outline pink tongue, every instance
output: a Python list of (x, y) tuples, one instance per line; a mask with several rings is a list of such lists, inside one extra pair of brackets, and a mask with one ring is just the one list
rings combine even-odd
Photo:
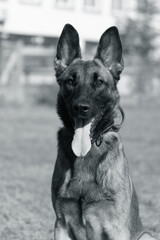
[(90, 131), (91, 126), (91, 122), (90, 122), (85, 125), (84, 124), (83, 120), (77, 120), (75, 126), (75, 131), (72, 143), (72, 149), (75, 155), (79, 157), (83, 157), (88, 153), (91, 148)]

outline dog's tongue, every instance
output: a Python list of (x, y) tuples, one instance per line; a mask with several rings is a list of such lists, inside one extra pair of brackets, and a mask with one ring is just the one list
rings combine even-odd
[(72, 143), (72, 149), (75, 155), (79, 157), (83, 157), (88, 153), (91, 148), (90, 131), (91, 126), (91, 122), (90, 122), (86, 124), (85, 123), (83, 120), (77, 120), (75, 123), (75, 131)]

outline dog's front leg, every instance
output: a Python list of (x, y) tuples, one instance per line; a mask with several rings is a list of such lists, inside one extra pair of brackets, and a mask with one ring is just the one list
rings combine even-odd
[(82, 221), (82, 216), (81, 209), (79, 201), (76, 200), (72, 198), (65, 198), (61, 197), (56, 200), (56, 209), (60, 212), (61, 209), (61, 212), (58, 216), (57, 214), (57, 218), (55, 226), (55, 240), (61, 240), (66, 234), (66, 239), (77, 240), (87, 240), (86, 233), (86, 229)]
[[(106, 239), (113, 240), (121, 239), (126, 240), (130, 240), (130, 233), (127, 225), (130, 212), (131, 196), (131, 190), (129, 176), (128, 167), (126, 159), (123, 151), (123, 147), (121, 143), (117, 134), (111, 133), (106, 136), (104, 144), (102, 147), (105, 149), (106, 147), (106, 153), (104, 153), (98, 166), (96, 176), (96, 180), (97, 184), (102, 191), (102, 199), (95, 203), (94, 208), (89, 207), (87, 210), (89, 216), (90, 223), (94, 224), (101, 220), (101, 239), (105, 239), (103, 237), (104, 235)], [(95, 220), (93, 223), (93, 217), (94, 216)], [(107, 198), (104, 200), (103, 198)]]
[(60, 240), (64, 239), (69, 240), (87, 240), (86, 235), (86, 230), (82, 222), (82, 212), (80, 199), (79, 201), (73, 192), (72, 195), (70, 190), (69, 192), (69, 187), (72, 176), (71, 175), (71, 170), (70, 166), (69, 161), (65, 156), (63, 151), (59, 151), (57, 159), (55, 166), (52, 182), (52, 197), (53, 207), (54, 207), (57, 218), (55, 226), (55, 240)]

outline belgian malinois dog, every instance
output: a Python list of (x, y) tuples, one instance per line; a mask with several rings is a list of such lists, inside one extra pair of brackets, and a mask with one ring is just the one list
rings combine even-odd
[(119, 94), (117, 88), (117, 83), (120, 78), (120, 74), (123, 70), (122, 49), (121, 42), (117, 27), (112, 27), (105, 31), (100, 39), (95, 57), (92, 61), (84, 61), (81, 57), (78, 32), (71, 25), (66, 24), (62, 32), (57, 47), (57, 52), (55, 60), (55, 70), (58, 83), (60, 87), (57, 103), (57, 111), (64, 125), (58, 132), (58, 154), (53, 175), (52, 186), (52, 200), (57, 219), (55, 225), (55, 240), (149, 240), (154, 239), (149, 233), (145, 232), (140, 219), (138, 203), (136, 193), (129, 172), (127, 161), (118, 132), (122, 124), (117, 122), (121, 115), (123, 121), (123, 112), (119, 104)]

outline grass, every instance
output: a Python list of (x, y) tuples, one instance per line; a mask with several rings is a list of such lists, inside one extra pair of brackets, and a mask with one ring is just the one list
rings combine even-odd
[[(1, 108), (0, 111), (0, 240), (53, 240), (53, 233), (55, 216), (52, 208), (50, 196), (50, 189), (52, 173), (56, 156), (56, 132), (60, 124), (54, 109), (46, 107), (18, 108)], [(139, 197), (141, 217), (146, 227), (160, 237), (160, 113), (158, 108), (148, 107), (126, 107), (124, 109), (126, 113), (126, 120), (121, 132), (126, 154), (129, 161), (130, 170)]]

